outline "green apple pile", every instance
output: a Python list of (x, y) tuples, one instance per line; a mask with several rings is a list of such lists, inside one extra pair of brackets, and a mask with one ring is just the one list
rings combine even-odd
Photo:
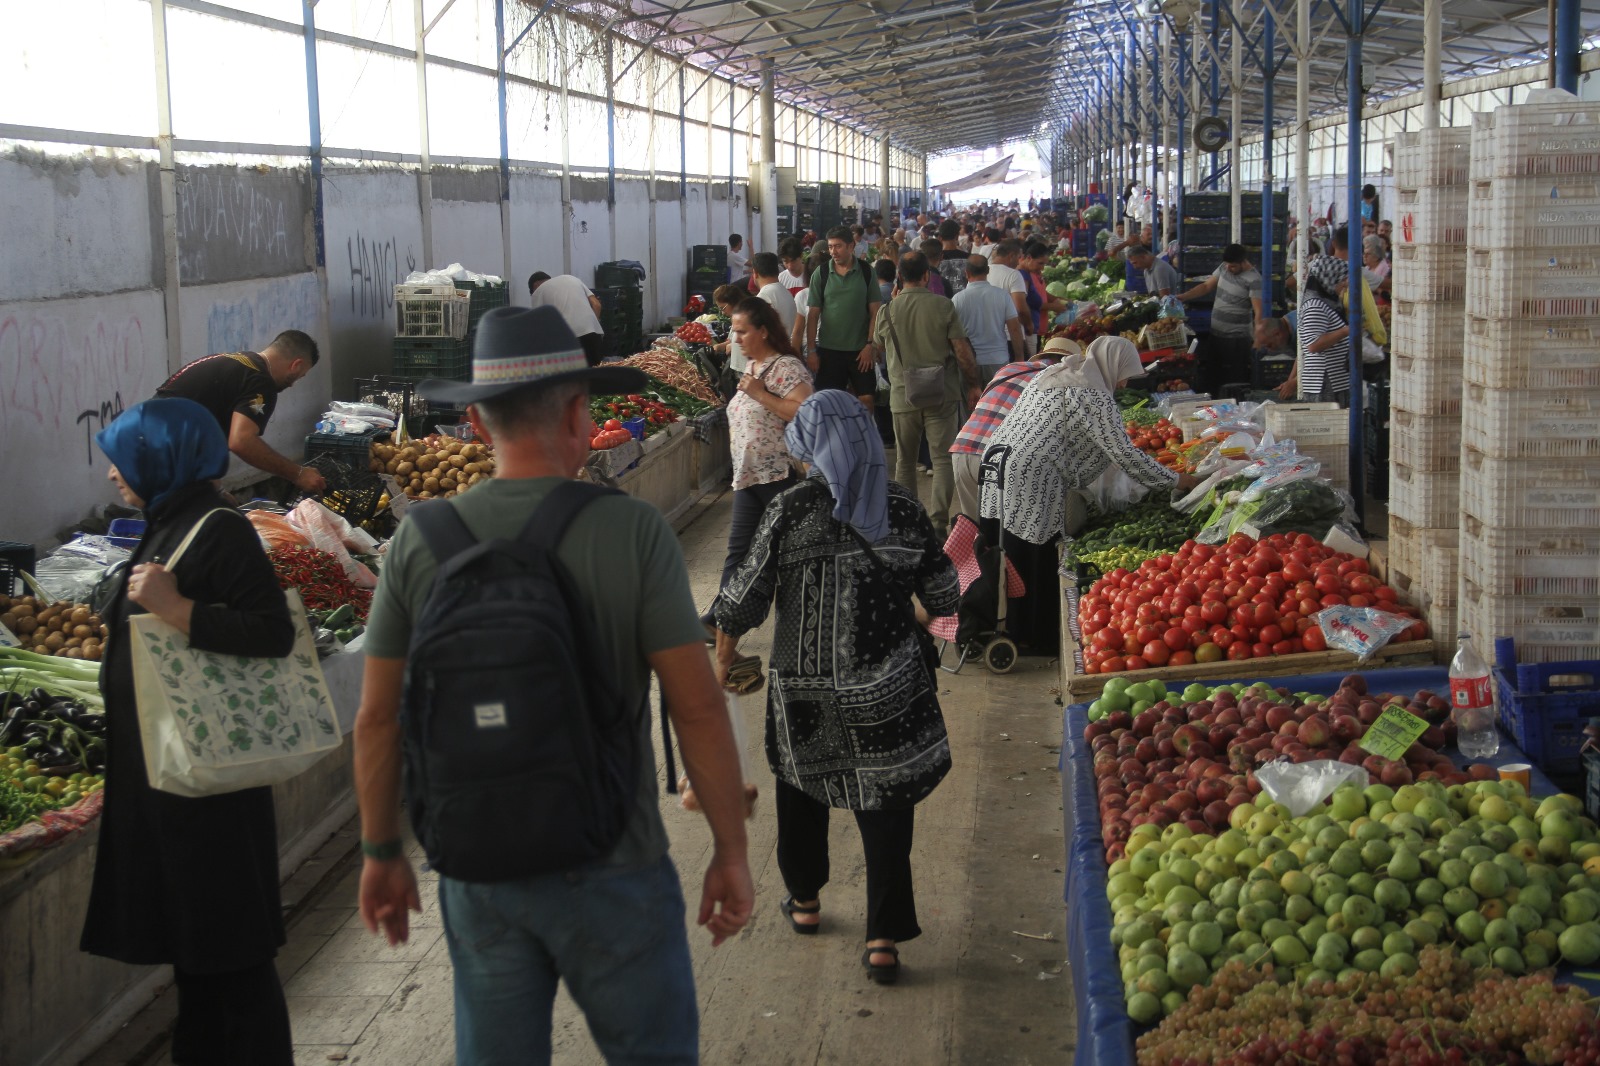
[(1298, 819), (1263, 795), (1232, 809), (1229, 828), (1215, 836), (1193, 833), (1183, 823), (1134, 827), (1124, 857), (1109, 865), (1108, 887), (1129, 1015), (1136, 1023), (1151, 1024), (1182, 1005), (1188, 992), (1235, 959), (1248, 967), (1271, 962), (1305, 984), (1367, 972), (1391, 978), (1416, 973), (1420, 949), (1438, 943), (1454, 944), (1468, 963), (1517, 975), (1563, 962), (1588, 967), (1600, 957), (1600, 835), (1573, 796), (1557, 795), (1536, 803), (1513, 781), (1478, 781), (1454, 785), (1423, 781), (1395, 788), (1342, 786), (1313, 811)]

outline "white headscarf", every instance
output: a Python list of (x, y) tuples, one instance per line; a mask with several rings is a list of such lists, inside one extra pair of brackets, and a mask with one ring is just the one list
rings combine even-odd
[(1123, 337), (1107, 335), (1094, 340), (1083, 355), (1069, 355), (1054, 367), (1046, 369), (1032, 382), (1033, 386), (1041, 388), (1087, 388), (1112, 393), (1121, 381), (1141, 376), (1144, 372), (1135, 344)]

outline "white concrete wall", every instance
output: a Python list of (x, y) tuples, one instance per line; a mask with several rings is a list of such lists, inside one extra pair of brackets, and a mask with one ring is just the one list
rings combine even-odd
[[(324, 182), (326, 269), (314, 270), (309, 178), (306, 169), (186, 168), (180, 172), (180, 349), (169, 360), (158, 183), (153, 164), (127, 158), (50, 156), (18, 150), (0, 160), (0, 227), (11, 253), (0, 258), (0, 459), (16, 459), (0, 511), (0, 539), (52, 545), (58, 533), (115, 499), (91, 435), (121, 410), (151, 396), (175, 365), (219, 351), (260, 348), (282, 329), (303, 329), (319, 340), (324, 358), (313, 374), (281, 398), (266, 439), (293, 458), (330, 398), (350, 395), (355, 377), (386, 373), (392, 364), (393, 286), (414, 269), (457, 262), (494, 275), (504, 270), (497, 174), (490, 168), (435, 168), (432, 262), (426, 264), (416, 172), (394, 167), (328, 167)], [(512, 178), (512, 302), (526, 305), (526, 276), (534, 271), (570, 272), (592, 284), (596, 265), (614, 258), (638, 260), (650, 271), (645, 311), (647, 332), (682, 309), (689, 244), (724, 243), (729, 232), (754, 233), (745, 186), (691, 181), (686, 199), (651, 199), (644, 179), (618, 178), (615, 204), (607, 204), (604, 178), (574, 177), (571, 215), (563, 217), (558, 177), (515, 171)], [(570, 262), (563, 262), (563, 225), (568, 227)]]

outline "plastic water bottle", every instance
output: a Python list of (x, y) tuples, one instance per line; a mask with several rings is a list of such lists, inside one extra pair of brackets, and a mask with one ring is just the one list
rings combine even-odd
[(1458, 649), (1449, 668), (1449, 678), (1452, 718), (1456, 726), (1458, 747), (1463, 756), (1472, 759), (1486, 759), (1496, 755), (1499, 745), (1492, 681), (1489, 668), (1473, 645), (1469, 633), (1463, 631), (1458, 634)]

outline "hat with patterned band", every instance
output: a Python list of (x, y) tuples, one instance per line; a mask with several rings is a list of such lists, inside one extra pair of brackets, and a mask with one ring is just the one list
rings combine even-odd
[(636, 393), (648, 386), (648, 376), (634, 368), (615, 366), (588, 366), (582, 346), (557, 308), (546, 306), (537, 308), (500, 307), (486, 312), (478, 322), (473, 348), (471, 382), (429, 378), (418, 383), (417, 392), (426, 399), (469, 404), (492, 399), (523, 388), (583, 380), (596, 394)]

